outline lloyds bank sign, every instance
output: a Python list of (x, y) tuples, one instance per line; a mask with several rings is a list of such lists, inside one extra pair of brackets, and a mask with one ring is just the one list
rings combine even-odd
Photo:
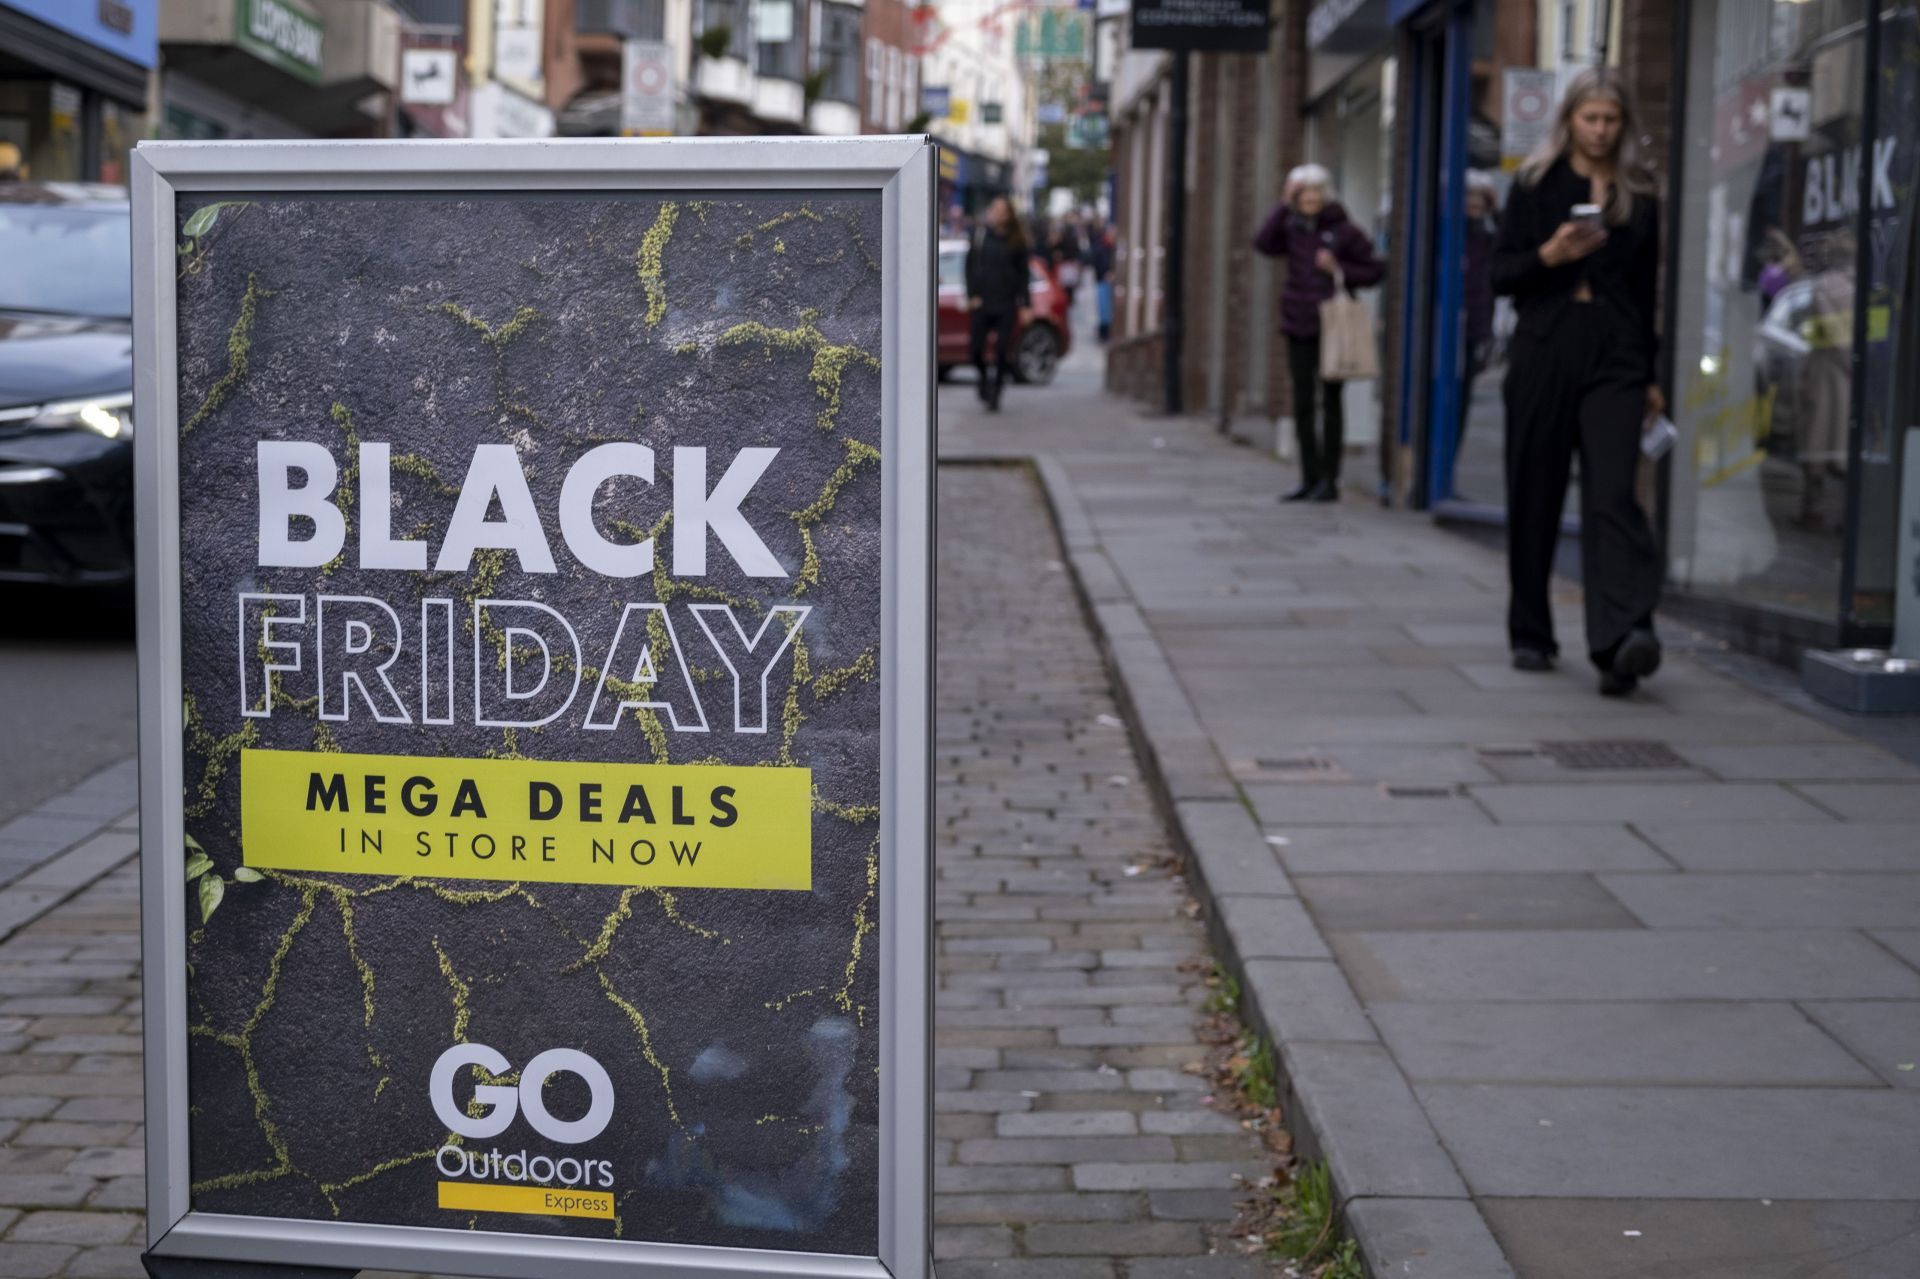
[(309, 83), (319, 84), (323, 63), (324, 24), (320, 18), (311, 15), (288, 0), (236, 0), (235, 12), (236, 44), (262, 60)]

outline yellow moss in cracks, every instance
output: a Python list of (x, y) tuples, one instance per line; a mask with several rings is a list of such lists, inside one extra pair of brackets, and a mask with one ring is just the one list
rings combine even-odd
[(818, 312), (808, 311), (802, 314), (799, 325), (783, 329), (774, 328), (758, 321), (747, 321), (725, 330), (718, 339), (718, 346), (762, 344), (770, 361), (774, 349), (813, 354), (809, 376), (818, 396), (828, 402), (817, 416), (816, 423), (823, 431), (833, 431), (842, 403), (842, 379), (847, 368), (853, 364), (878, 372), (881, 361), (855, 345), (831, 343), (817, 327)]
[(645, 234), (635, 255), (635, 268), (646, 300), (645, 323), (652, 329), (664, 318), (667, 305), (663, 257), (678, 215), (678, 204), (663, 200), (654, 224)]
[(275, 291), (258, 288), (254, 273), (249, 273), (239, 315), (229, 332), (228, 345), (228, 370), (209, 390), (198, 409), (181, 428), (181, 436), (186, 435), (220, 407), (230, 393), (248, 373), (252, 330), (256, 319), (258, 299), (273, 296)]
[(869, 682), (874, 679), (877, 669), (877, 662), (874, 649), (870, 647), (859, 655), (854, 662), (838, 670), (824, 673), (813, 681), (812, 690), (815, 700), (822, 700), (837, 693), (856, 681)]
[(471, 1011), (468, 1003), (471, 993), (471, 987), (459, 977), (436, 936), (431, 941), (441, 973), (450, 986), (455, 1014), (453, 1028), (453, 1041), (457, 1043), (467, 1043), (467, 1031), (471, 1018)]
[(669, 1116), (677, 1126), (684, 1128), (673, 1098), (669, 1068), (658, 1058), (652, 1045), (650, 1032), (644, 1015), (632, 1004), (620, 996), (603, 971), (597, 974), (606, 998), (625, 1014), (639, 1036), (644, 1059), (658, 1071), (661, 1079)]
[(812, 529), (830, 513), (844, 488), (865, 464), (878, 461), (882, 455), (876, 447), (850, 437), (842, 437), (846, 453), (842, 462), (829, 477), (816, 499), (806, 507), (790, 514), (801, 532), (803, 547), (803, 563), (791, 595), (798, 597), (820, 580), (821, 564)]

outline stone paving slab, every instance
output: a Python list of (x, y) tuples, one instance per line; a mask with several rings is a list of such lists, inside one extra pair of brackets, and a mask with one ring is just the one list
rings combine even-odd
[(1856, 932), (1774, 929), (1739, 931), (1714, 930), (1585, 932), (1419, 933), (1346, 933), (1333, 942), (1356, 987), (1369, 1002), (1389, 1001), (1731, 999), (1775, 1000), (1920, 997), (1920, 974)]
[[(1878, 1087), (1883, 1081), (1792, 1004), (1690, 1001), (1645, 1002), (1372, 1004), (1370, 1015), (1407, 1077), (1415, 1083), (1464, 1082), (1577, 1086), (1743, 1086)], [(1903, 1016), (1913, 1018), (1911, 1040), (1920, 1040), (1920, 1003), (1865, 1001), (1857, 1004), (1808, 1004), (1808, 1013), (1821, 1020), (1815, 1009), (1886, 1010), (1883, 1016), (1868, 1015), (1864, 1028), (1890, 1028)]]
[[(1853, 873), (1841, 875), (1823, 870), (1796, 874), (1602, 875), (1598, 882), (1649, 927), (1682, 929), (1841, 928), (1895, 927), (1920, 917), (1920, 874)], [(1909, 837), (1920, 838), (1920, 831), (1909, 831)]]
[(1910, 780), (1913, 768), (1893, 754), (1873, 746), (1850, 744), (1791, 747), (1737, 744), (1695, 744), (1686, 751), (1688, 759), (1728, 780), (1818, 781)]
[(1912, 1203), (1730, 1200), (1490, 1198), (1480, 1204), (1513, 1264), (1530, 1279), (1594, 1279), (1598, 1276), (1673, 1276), (1688, 1279), (1900, 1279), (1920, 1273), (1920, 1208)]
[(1509, 1087), (1478, 1085), (1416, 1085), (1416, 1093), (1476, 1196), (1567, 1198), (1608, 1197), (1756, 1199), (1920, 1200), (1920, 1161), (1914, 1158), (1913, 1134), (1920, 1131), (1920, 1094), (1883, 1089)]
[(1637, 927), (1640, 921), (1602, 881), (1587, 875), (1559, 873), (1480, 874), (1447, 874), (1440, 883), (1427, 874), (1310, 875), (1298, 878), (1298, 889), (1322, 928), (1329, 932), (1409, 930), (1614, 929)]
[(1587, 822), (1680, 823), (1699, 821), (1816, 822), (1830, 813), (1786, 787), (1762, 783), (1691, 783), (1667, 785), (1578, 784), (1473, 788), (1474, 798), (1498, 821), (1509, 824), (1573, 825)]
[(1750, 821), (1684, 823), (1675, 826), (1653, 823), (1636, 826), (1641, 837), (1680, 868), (1690, 872), (1777, 872), (1800, 871), (1833, 874), (1860, 871), (1903, 871), (1920, 874), (1920, 842), (1911, 823), (1836, 823), (1823, 819), (1811, 822), (1754, 823)]
[(1805, 1014), (1847, 1048), (1886, 1084), (1901, 1089), (1920, 1089), (1920, 1001), (1813, 1001), (1799, 1005)]
[(1552, 828), (1443, 828), (1397, 831), (1387, 840), (1376, 829), (1289, 829), (1275, 853), (1294, 875), (1333, 874), (1426, 874), (1557, 873), (1617, 871), (1669, 871), (1677, 868), (1648, 841), (1623, 824)]

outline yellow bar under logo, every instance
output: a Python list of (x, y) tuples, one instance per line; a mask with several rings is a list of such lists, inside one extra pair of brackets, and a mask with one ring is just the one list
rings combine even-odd
[(469, 1211), (587, 1217), (611, 1220), (614, 1215), (613, 1196), (608, 1192), (520, 1185), (439, 1182), (438, 1187), (438, 1206), (442, 1209)]
[(243, 861), (260, 869), (597, 885), (809, 890), (811, 886), (811, 780), (808, 768), (630, 764), (443, 758), (247, 749), (241, 757)]

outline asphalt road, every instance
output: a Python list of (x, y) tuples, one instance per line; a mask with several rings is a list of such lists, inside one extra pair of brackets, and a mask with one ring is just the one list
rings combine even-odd
[(76, 783), (100, 767), (134, 753), (136, 746), (134, 643), (131, 606), (126, 600), (0, 586), (0, 822), (6, 821)]

